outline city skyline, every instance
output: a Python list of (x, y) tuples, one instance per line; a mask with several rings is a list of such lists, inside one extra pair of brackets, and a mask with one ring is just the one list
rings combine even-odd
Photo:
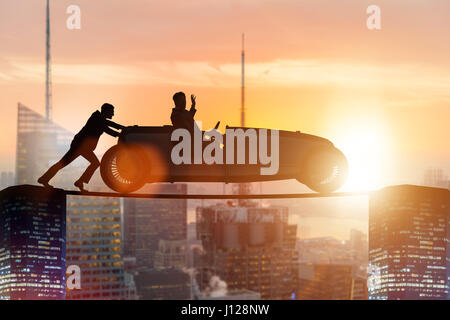
[[(345, 190), (373, 189), (392, 184), (418, 184), (423, 171), (434, 166), (448, 171), (449, 155), (443, 138), (447, 133), (449, 76), (433, 65), (439, 61), (440, 67), (450, 64), (444, 53), (448, 44), (440, 38), (448, 36), (444, 12), (450, 9), (447, 2), (433, 1), (440, 13), (416, 3), (405, 12), (403, 4), (380, 1), (384, 22), (382, 30), (370, 31), (365, 27), (365, 6), (355, 1), (348, 1), (347, 10), (338, 10), (335, 3), (322, 8), (315, 4), (285, 0), (283, 6), (276, 6), (270, 1), (264, 4), (227, 2), (213, 4), (209, 15), (199, 14), (195, 20), (190, 16), (205, 4), (202, 0), (193, 4), (146, 4), (122, 6), (118, 1), (108, 2), (107, 9), (99, 2), (78, 1), (82, 14), (81, 30), (68, 30), (66, 26), (68, 0), (51, 3), (54, 119), (58, 124), (73, 131), (83, 123), (80, 111), (73, 115), (71, 110), (91, 112), (106, 100), (118, 105), (117, 116), (120, 121), (132, 125), (159, 125), (168, 123), (172, 93), (181, 89), (196, 93), (199, 98), (198, 118), (210, 127), (218, 120), (231, 125), (239, 123), (240, 88), (240, 33), (246, 31), (246, 104), (248, 125), (301, 131), (328, 137), (347, 155), (352, 169)], [(0, 28), (0, 39), (5, 43), (3, 56), (0, 62), (0, 86), (7, 92), (0, 99), (6, 117), (14, 120), (16, 102), (22, 102), (39, 113), (44, 113), (44, 76), (45, 3), (26, 4), (22, 1), (1, 3), (1, 14), (16, 13), (16, 20), (0, 19), (9, 28)], [(8, 136), (14, 121), (0, 120), (5, 138), (0, 143), (0, 169), (9, 172), (14, 164), (14, 138)], [(225, 29), (219, 22), (231, 19), (239, 22)], [(199, 27), (206, 23), (211, 26), (208, 33)], [(128, 45), (115, 50), (117, 40)], [(103, 148), (114, 140), (104, 138), (102, 144)], [(261, 25), (261, 21), (270, 21), (271, 28)], [(282, 32), (285, 24), (289, 25), (290, 32)], [(111, 27), (115, 30), (113, 39), (108, 32)], [(14, 30), (14, 37), (2, 30)], [(409, 31), (412, 27), (415, 31), (413, 40)], [(271, 115), (275, 107), (278, 116)], [(42, 25), (41, 29), (27, 26)], [(417, 20), (427, 26), (421, 28)], [(18, 25), (15, 21), (27, 21)]]
[[(379, 0), (375, 7), (381, 8), (381, 25), (373, 31), (368, 23), (369, 4), (356, 0), (331, 1), (283, 0), (233, 0), (160, 3), (155, 1), (81, 0), (35, 1), (0, 2), (0, 105), (2, 109), (0, 151), (0, 299), (237, 300), (281, 299), (290, 300), (450, 299), (450, 151), (448, 145), (450, 110), (450, 74), (448, 1), (415, 2)], [(270, 159), (276, 158), (276, 174), (262, 175), (264, 147), (259, 129), (247, 139), (237, 136), (194, 135), (193, 147), (178, 149), (181, 166), (174, 159), (173, 129), (195, 127), (193, 115), (205, 131), (219, 121), (222, 134), (228, 126), (270, 129)], [(73, 155), (82, 156), (51, 180), (54, 189), (38, 177), (54, 164), (65, 167)], [(95, 175), (86, 190), (73, 182), (85, 165), (87, 158)], [(223, 161), (205, 164), (203, 147), (217, 145), (210, 156)], [(172, 118), (187, 110), (190, 115), (188, 127)], [(215, 197), (222, 194), (245, 195), (252, 192), (256, 199)], [(80, 24), (69, 26), (70, 15), (78, 16)], [(245, 160), (227, 163), (230, 156)], [(79, 286), (68, 285), (69, 277)], [(252, 152), (258, 156), (252, 164)]]

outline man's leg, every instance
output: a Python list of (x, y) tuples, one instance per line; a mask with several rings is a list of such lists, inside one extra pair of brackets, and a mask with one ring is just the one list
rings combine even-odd
[(90, 162), (90, 164), (81, 177), (75, 182), (75, 186), (76, 186), (82, 190), (84, 190), (83, 187), (84, 183), (88, 184), (90, 180), (97, 169), (100, 165), (100, 163), (94, 152), (92, 150), (88, 150), (81, 153), (81, 154), (84, 158)]
[(65, 167), (72, 162), (80, 155), (78, 152), (76, 147), (71, 147), (67, 153), (56, 163), (47, 170), (48, 171), (38, 179), (38, 183), (42, 184), (47, 187), (51, 186), (48, 184), (51, 179), (56, 175), (58, 171)]

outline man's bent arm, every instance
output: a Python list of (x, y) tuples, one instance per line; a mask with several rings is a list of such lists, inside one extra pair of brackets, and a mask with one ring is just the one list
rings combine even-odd
[(112, 121), (108, 120), (106, 120), (106, 125), (110, 127), (114, 127), (113, 128), (121, 130), (125, 128), (125, 127)]
[(120, 133), (116, 131), (111, 129), (112, 128), (107, 127), (104, 132), (114, 137), (118, 137), (120, 134)]

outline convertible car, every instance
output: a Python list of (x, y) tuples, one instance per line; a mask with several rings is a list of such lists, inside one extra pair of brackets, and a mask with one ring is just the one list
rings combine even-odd
[[(244, 144), (246, 149), (246, 160), (244, 164), (215, 163), (211, 164), (200, 163), (193, 161), (189, 164), (174, 164), (171, 157), (172, 149), (178, 142), (171, 139), (174, 127), (170, 126), (150, 127), (141, 127), (135, 126), (125, 128), (119, 137), (117, 145), (110, 148), (103, 156), (100, 169), (102, 178), (106, 185), (116, 192), (127, 193), (137, 191), (147, 183), (162, 182), (211, 182), (240, 183), (292, 179), (296, 179), (316, 192), (325, 193), (333, 192), (343, 185), (347, 177), (348, 165), (346, 158), (329, 140), (320, 137), (299, 132), (278, 131), (279, 140), (279, 160), (277, 173), (269, 175), (261, 175), (261, 168), (268, 167), (259, 161), (249, 165), (249, 150), (250, 139)], [(224, 134), (222, 147), (224, 156), (227, 152), (227, 134)], [(202, 141), (203, 149), (212, 141)], [(228, 129), (241, 129), (246, 130), (251, 128), (226, 127)], [(270, 134), (267, 134), (267, 142), (271, 144)], [(254, 129), (259, 135), (260, 129)], [(235, 148), (233, 157), (237, 157)], [(190, 155), (194, 158), (194, 149)]]

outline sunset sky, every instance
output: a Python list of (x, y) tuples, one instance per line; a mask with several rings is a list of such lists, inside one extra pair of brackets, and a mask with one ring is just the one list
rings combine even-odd
[[(51, 0), (54, 121), (74, 132), (80, 129), (93, 111), (106, 101), (116, 105), (116, 121), (128, 125), (160, 125), (169, 124), (173, 93), (180, 90), (197, 95), (197, 119), (203, 121), (204, 127), (213, 126), (219, 119), (222, 124), (239, 125), (241, 32), (246, 32), (247, 125), (305, 132), (328, 138), (347, 155), (350, 165), (350, 176), (347, 189), (364, 189), (402, 183), (420, 184), (424, 169), (435, 167), (450, 171), (450, 2), (446, 0), (314, 0), (158, 1), (136, 0)], [(0, 0), (0, 105), (2, 113), (0, 120), (0, 170), (14, 170), (16, 134), (17, 101), (41, 113), (45, 114), (45, 0)], [(381, 6), (382, 29), (370, 31), (366, 26), (366, 8), (372, 4)], [(81, 30), (66, 29), (67, 8), (71, 3), (81, 7)], [(104, 146), (115, 142), (111, 139), (102, 137)]]

